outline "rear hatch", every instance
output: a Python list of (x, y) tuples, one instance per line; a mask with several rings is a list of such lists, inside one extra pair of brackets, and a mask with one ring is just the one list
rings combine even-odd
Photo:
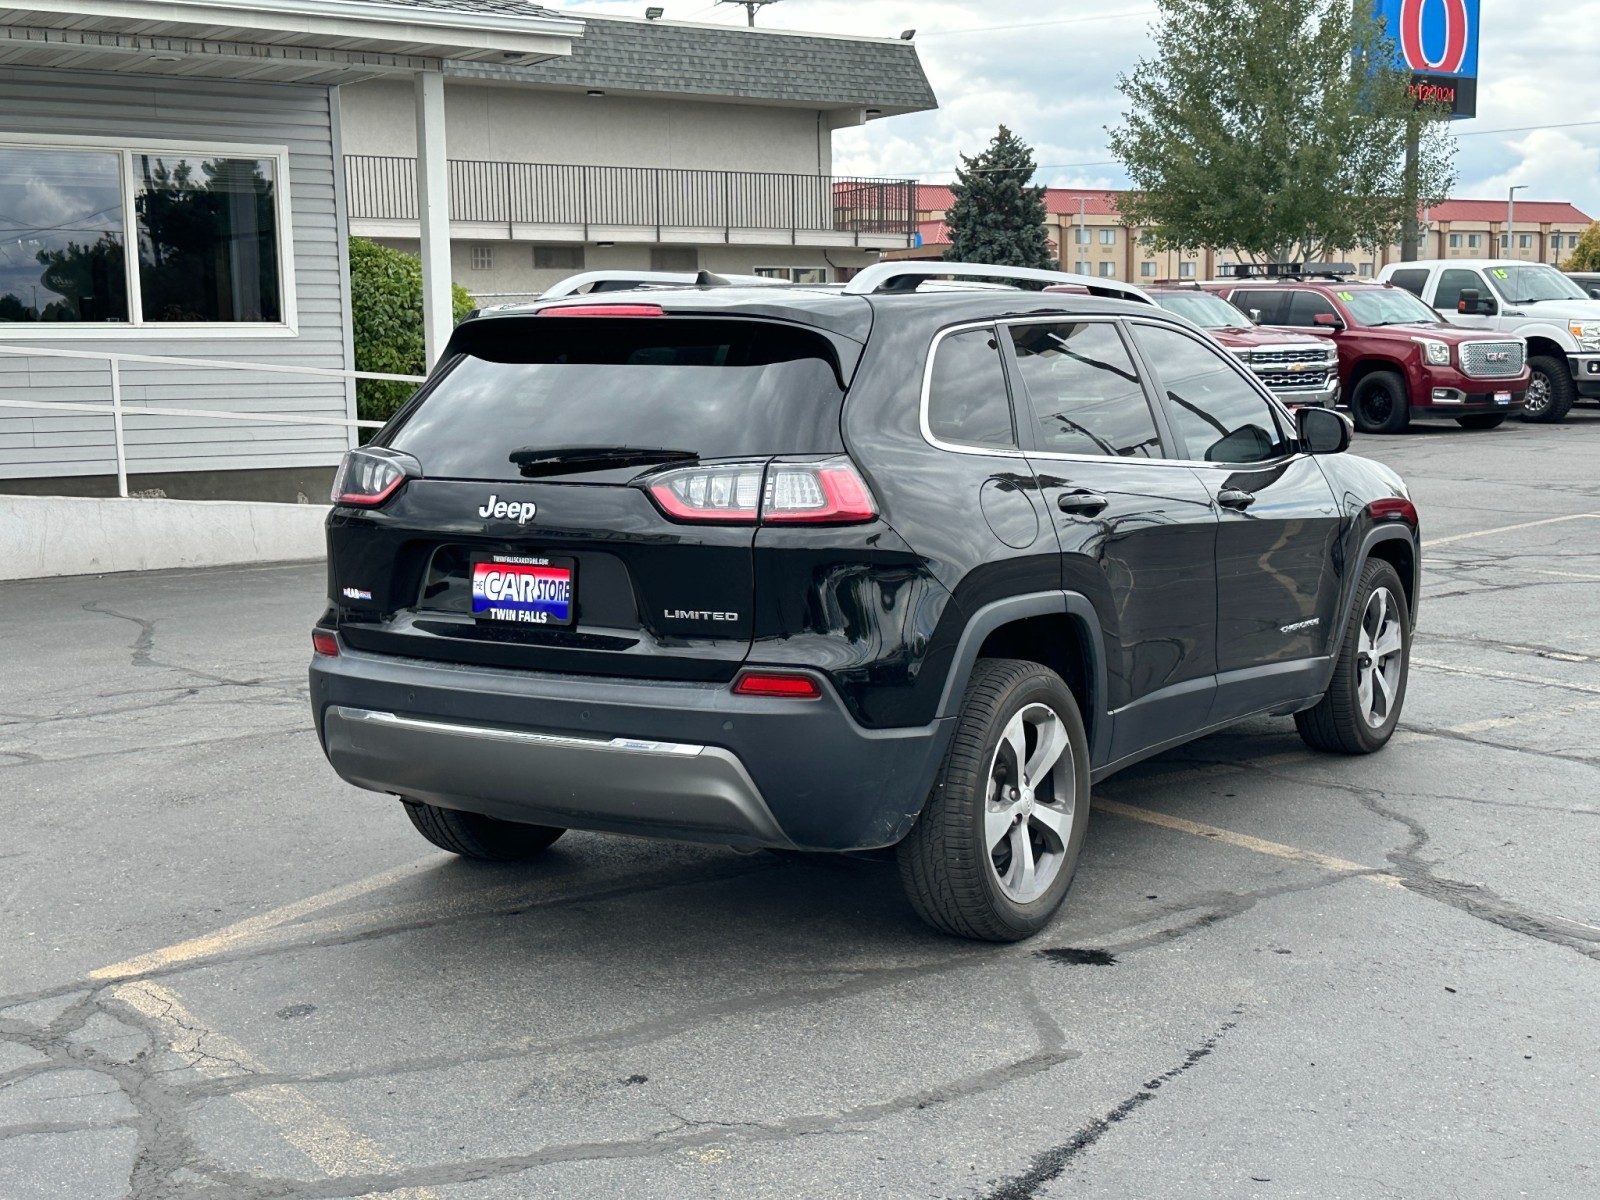
[(527, 314), (481, 318), (458, 328), (440, 372), (374, 441), (403, 456), (410, 476), (391, 498), (370, 509), (337, 504), (330, 520), (330, 586), (342, 638), (357, 650), (488, 666), (692, 681), (730, 680), (749, 651), (752, 634), (754, 512), (768, 462), (781, 456), (830, 456), (842, 453), (840, 417), (850, 345), (812, 328), (776, 320), (673, 312), (636, 304), (633, 316)]

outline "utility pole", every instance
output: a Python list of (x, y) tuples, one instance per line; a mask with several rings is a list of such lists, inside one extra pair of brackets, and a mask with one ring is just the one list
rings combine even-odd
[(1419, 168), (1421, 125), (1422, 117), (1418, 114), (1410, 117), (1408, 123), (1403, 181), (1405, 207), (1403, 220), (1400, 257), (1403, 262), (1417, 261), (1419, 257), (1419, 235), (1418, 210), (1420, 202), (1419, 191)]
[(1515, 211), (1515, 193), (1520, 190), (1525, 190), (1528, 185), (1513, 185), (1508, 190), (1508, 206), (1505, 239), (1505, 252), (1504, 257), (1509, 258), (1513, 257), (1513, 239)]
[(778, 2), (778, 0), (717, 0), (717, 4), (739, 4), (746, 8), (748, 17), (748, 24), (751, 28), (756, 26), (756, 12), (767, 5)]
[(1081, 257), (1076, 261), (1080, 262), (1087, 262), (1087, 240), (1085, 220), (1086, 197), (1079, 196), (1078, 201), (1079, 211), (1078, 215), (1077, 252)]

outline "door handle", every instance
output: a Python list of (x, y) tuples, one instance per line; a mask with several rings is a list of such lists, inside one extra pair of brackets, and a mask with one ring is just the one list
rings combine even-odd
[(1060, 511), (1068, 515), (1094, 516), (1106, 509), (1109, 505), (1109, 501), (1105, 496), (1084, 490), (1060, 494), (1057, 499), (1057, 506)]
[(1256, 498), (1254, 494), (1235, 488), (1224, 488), (1217, 496), (1218, 503), (1224, 507), (1237, 510), (1246, 510), (1255, 502)]

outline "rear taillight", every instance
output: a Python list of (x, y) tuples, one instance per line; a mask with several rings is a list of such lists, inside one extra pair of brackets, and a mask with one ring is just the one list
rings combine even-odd
[(1391, 497), (1373, 501), (1367, 505), (1367, 513), (1375, 520), (1400, 520), (1414, 527), (1418, 524), (1418, 513), (1416, 507), (1410, 500), (1399, 497)]
[(777, 461), (770, 464), (726, 464), (677, 468), (651, 476), (646, 487), (663, 512), (675, 520), (757, 524), (848, 524), (872, 521), (879, 513), (864, 480), (849, 459), (841, 457), (818, 462)]
[(819, 699), (822, 694), (821, 686), (812, 676), (801, 673), (753, 669), (742, 672), (736, 679), (732, 687), (734, 694), (744, 696), (789, 699)]
[(365, 447), (347, 452), (336, 473), (331, 492), (332, 503), (371, 508), (382, 504), (395, 494), (408, 478), (421, 477), (420, 464), (411, 456), (382, 447)]
[(312, 642), (314, 651), (317, 655), (330, 657), (339, 656), (340, 648), (336, 634), (331, 631), (320, 629), (315, 629), (312, 634)]

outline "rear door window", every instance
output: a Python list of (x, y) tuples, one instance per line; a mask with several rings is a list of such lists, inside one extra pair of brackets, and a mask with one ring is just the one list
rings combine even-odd
[(1390, 282), (1411, 292), (1419, 298), (1423, 298), (1430, 271), (1426, 269), (1401, 269), (1393, 272), (1389, 278)]
[(1023, 324), (1009, 327), (1020, 372), (1036, 423), (1037, 448), (1046, 453), (1161, 458), (1160, 438), (1138, 371), (1115, 326), (1108, 322), (1059, 322), (1047, 324)]
[(456, 356), (422, 402), (407, 414), (387, 444), (418, 457), (428, 477), (497, 480), (523, 478), (510, 456), (517, 451), (587, 447), (677, 450), (705, 459), (842, 452), (840, 421), (843, 396), (831, 343), (813, 331), (772, 322), (668, 317), (608, 318), (530, 316), (486, 319), (457, 333)]
[(927, 414), (929, 431), (935, 439), (956, 445), (1009, 450), (1018, 446), (1005, 374), (995, 330), (987, 327), (956, 332), (943, 337), (936, 346), (928, 385)]

